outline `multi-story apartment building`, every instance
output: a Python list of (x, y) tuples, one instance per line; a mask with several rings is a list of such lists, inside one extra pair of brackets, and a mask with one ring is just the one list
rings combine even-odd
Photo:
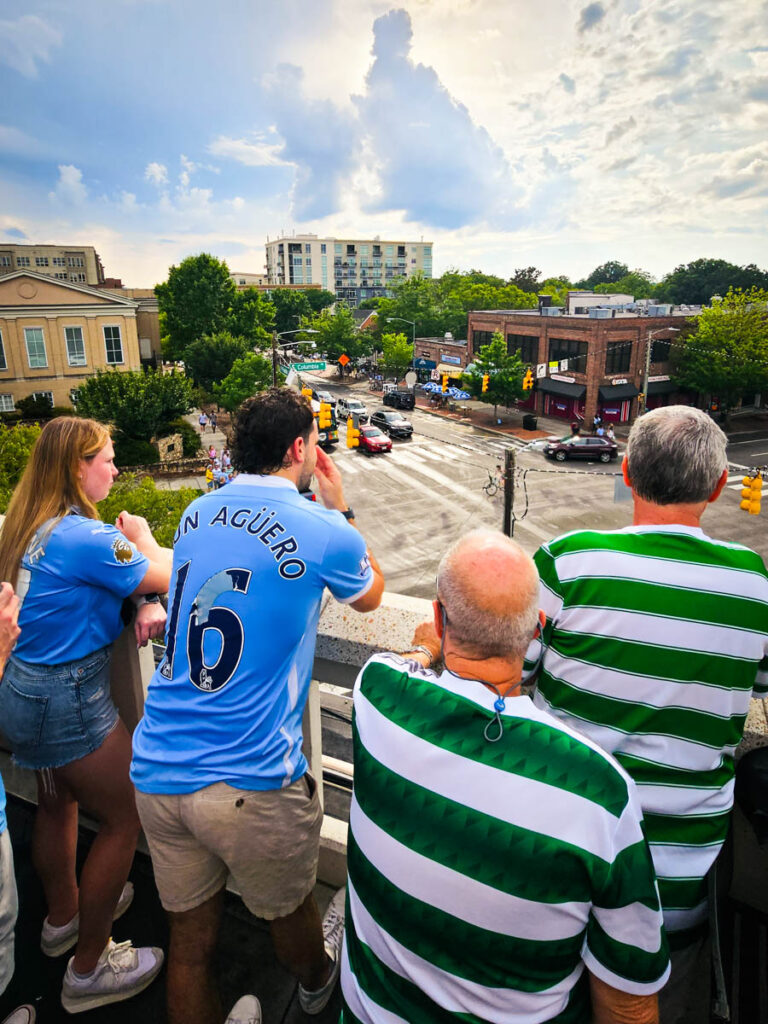
[(78, 386), (99, 369), (137, 370), (141, 366), (137, 328), (138, 300), (27, 271), (18, 271), (0, 278), (0, 412), (12, 411), (16, 401), (32, 394), (46, 397), (53, 405), (66, 406), (75, 402)]
[(282, 236), (266, 243), (266, 260), (267, 280), (270, 285), (297, 285), (318, 284), (355, 307), (361, 300), (387, 294), (396, 279), (411, 276), (420, 271), (426, 277), (432, 277), (432, 242), (390, 241), (376, 237), (372, 239), (355, 239), (321, 238), (313, 234)]
[(59, 280), (95, 287), (101, 286), (105, 280), (104, 270), (100, 257), (92, 246), (76, 246), (13, 244), (1, 244), (0, 249), (0, 275), (12, 273), (18, 270), (28, 270)]

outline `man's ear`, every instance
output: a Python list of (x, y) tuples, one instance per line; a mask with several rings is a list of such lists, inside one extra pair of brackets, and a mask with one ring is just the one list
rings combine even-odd
[(300, 464), (304, 462), (306, 450), (306, 444), (302, 435), (298, 435), (297, 437), (288, 448), (286, 452), (286, 456), (290, 461), (292, 465), (296, 464)]
[(633, 487), (629, 476), (628, 467), (628, 460), (626, 455), (624, 455), (621, 466), (623, 479), (627, 487)]
[(708, 503), (712, 503), (718, 499), (727, 481), (729, 473), (727, 466), (718, 481), (717, 485), (708, 499)]
[(538, 623), (536, 629), (534, 633), (534, 639), (538, 637), (542, 634), (544, 627), (546, 623), (546, 614), (541, 608), (538, 613)]
[(441, 639), (443, 638), (443, 617), (442, 617), (440, 604), (436, 599), (432, 603), (435, 629), (438, 637)]

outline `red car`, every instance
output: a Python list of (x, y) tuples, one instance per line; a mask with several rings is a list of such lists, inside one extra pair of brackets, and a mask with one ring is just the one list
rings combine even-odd
[(360, 428), (359, 449), (369, 455), (377, 453), (388, 452), (392, 450), (392, 442), (378, 427), (367, 426)]

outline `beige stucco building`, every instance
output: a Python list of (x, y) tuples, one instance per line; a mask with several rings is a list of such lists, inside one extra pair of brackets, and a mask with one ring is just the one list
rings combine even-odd
[(0, 278), (0, 411), (12, 411), (16, 401), (32, 394), (45, 395), (54, 405), (69, 406), (76, 399), (77, 386), (99, 369), (111, 368), (133, 370), (141, 368), (137, 324), (138, 302), (131, 298), (77, 284), (53, 280), (41, 274), (20, 271)]
[(11, 274), (19, 270), (26, 270), (58, 280), (98, 287), (105, 281), (104, 269), (100, 258), (93, 246), (65, 246), (49, 244), (34, 245), (5, 243), (0, 246), (0, 275)]

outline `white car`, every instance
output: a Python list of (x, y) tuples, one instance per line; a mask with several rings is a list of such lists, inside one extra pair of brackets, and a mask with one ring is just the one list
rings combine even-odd
[(350, 416), (356, 417), (359, 423), (367, 424), (368, 418), (368, 412), (366, 407), (363, 402), (355, 398), (339, 398), (337, 405), (337, 417), (346, 419)]

